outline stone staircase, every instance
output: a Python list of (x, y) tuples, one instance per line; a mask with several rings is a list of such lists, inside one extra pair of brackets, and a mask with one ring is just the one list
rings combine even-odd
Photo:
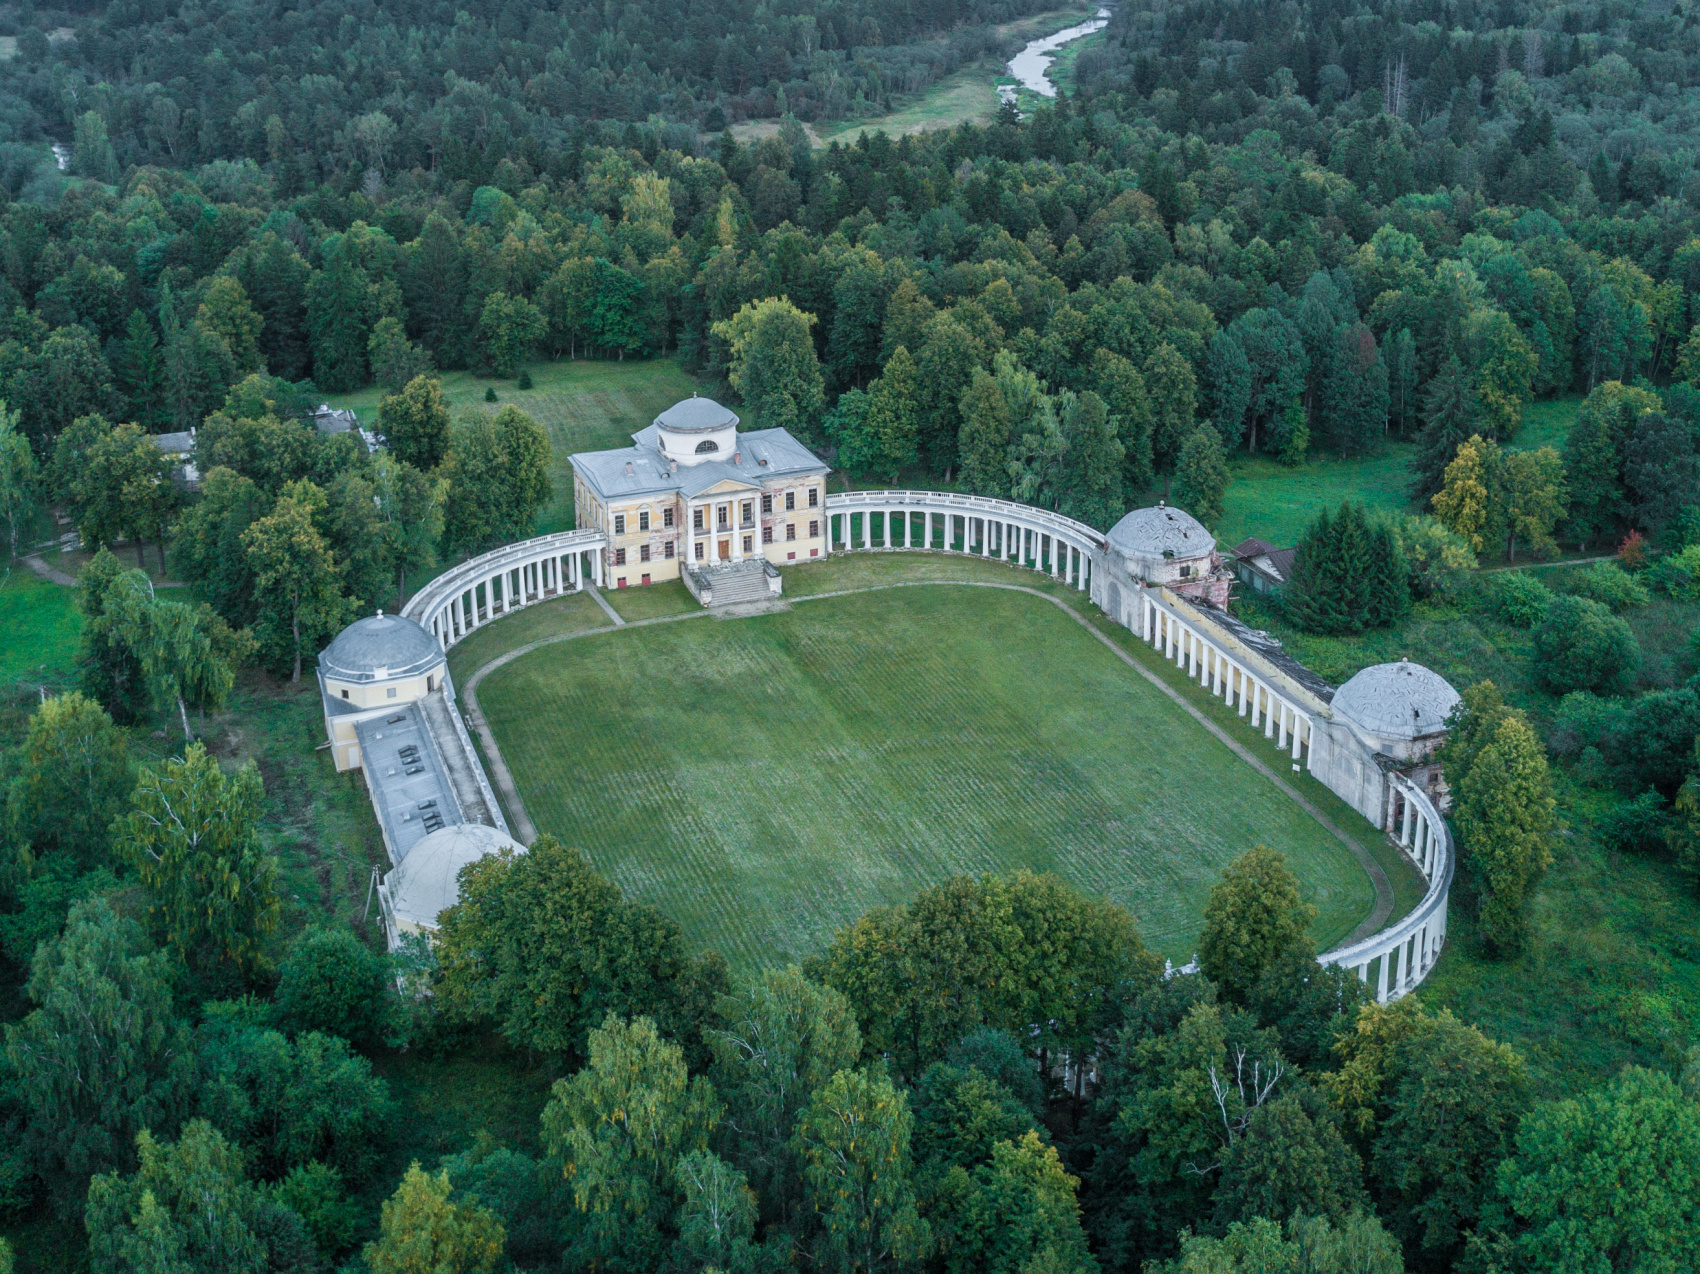
[(778, 570), (762, 559), (747, 559), (741, 562), (688, 567), (685, 572), (686, 586), (704, 606), (717, 607), (767, 601), (779, 595), (781, 582)]

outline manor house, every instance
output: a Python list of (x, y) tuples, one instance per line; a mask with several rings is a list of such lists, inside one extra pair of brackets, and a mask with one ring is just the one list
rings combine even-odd
[(687, 585), (740, 568), (759, 579), (770, 568), (826, 556), (825, 485), (828, 466), (783, 428), (738, 432), (739, 416), (714, 400), (694, 396), (673, 405), (633, 438), (632, 447), (571, 455), (578, 528), (597, 528), (606, 535), (605, 578), (617, 588), (680, 578), (682, 566), (692, 567), (699, 579), (687, 578)]

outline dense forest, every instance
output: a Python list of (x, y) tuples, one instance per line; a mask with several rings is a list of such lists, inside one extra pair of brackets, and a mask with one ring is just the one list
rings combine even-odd
[[(1211, 897), (1197, 974), (1165, 976), (1126, 913), (1039, 877), (953, 881), (856, 922), (805, 965), (735, 984), (723, 962), (549, 840), (471, 871), (436, 948), (390, 962), (345, 927), (282, 933), (276, 864), (260, 849), (261, 773), (225, 769), (192, 739), (242, 675), (302, 679), (325, 638), (442, 562), (529, 534), (551, 489), (548, 436), (517, 407), (452, 421), (437, 372), (526, 377), (539, 359), (680, 359), (762, 424), (786, 424), (855, 482), (909, 481), (1030, 501), (1103, 526), (1162, 493), (1214, 526), (1240, 456), (1296, 467), (1412, 441), (1411, 514), (1373, 519), (1351, 504), (1311, 525), (1279, 621), (1327, 637), (1395, 624), (1416, 605), (1461, 597), (1510, 629), (1548, 697), (1533, 714), (1484, 683), (1467, 694), (1444, 759), (1462, 855), (1455, 904), (1487, 957), (1518, 951), (1556, 838), (1550, 757), (1609, 808), (1612, 843), (1700, 878), (1700, 643), (1645, 683), (1627, 611), (1700, 600), (1700, 181), (1694, 170), (1700, 24), (1681, 5), (1123, 2), (1055, 104), (919, 135), (814, 146), (806, 124), (881, 111), (1002, 45), (992, 27), (1038, 8), (998, 3), (447, 7), (123, 1), (92, 11), (11, 10), (0, 106), (0, 514), (13, 549), (43, 503), (64, 507), (95, 556), (82, 573), (80, 690), (10, 705), (0, 779), (0, 952), (9, 1000), (0, 1083), (0, 1212), (60, 1218), (98, 1271), (889, 1270), (1123, 1273), (1682, 1270), (1700, 1247), (1700, 1066), (1682, 1010), (1648, 992), (1643, 1061), (1578, 1096), (1539, 1093), (1518, 1050), (1414, 997), (1377, 1008), (1356, 980), (1316, 966), (1295, 881), (1278, 856), (1250, 846)], [(373, 1058), (466, 1055), (495, 1041), (554, 1080), (534, 1156), (483, 1140), (389, 1181), (377, 1176), (397, 1116)], [(322, 396), (378, 384), (378, 454), (305, 419)], [(1565, 590), (1475, 567), (1564, 549), (1612, 552)], [(1562, 448), (1519, 443), (1530, 404), (1583, 397)], [(194, 491), (149, 437), (192, 429)], [(160, 725), (182, 756), (144, 764), (132, 740)], [(188, 589), (168, 595), (139, 570), (150, 547)], [(776, 127), (744, 144), (727, 127), (752, 118)]]

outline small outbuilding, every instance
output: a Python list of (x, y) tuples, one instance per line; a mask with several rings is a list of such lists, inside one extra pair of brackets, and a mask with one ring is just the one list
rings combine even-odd
[(1291, 577), (1297, 548), (1279, 549), (1258, 538), (1248, 538), (1233, 549), (1235, 573), (1242, 583), (1259, 593), (1280, 594)]

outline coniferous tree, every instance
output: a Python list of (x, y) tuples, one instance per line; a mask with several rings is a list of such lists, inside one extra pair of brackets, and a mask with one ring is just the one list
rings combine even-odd
[(129, 317), (115, 370), (119, 387), (125, 395), (131, 419), (147, 428), (156, 428), (168, 420), (163, 360), (158, 339), (151, 324), (141, 309), (135, 309)]
[(1209, 529), (1220, 523), (1223, 514), (1225, 493), (1232, 480), (1221, 438), (1213, 427), (1200, 426), (1194, 428), (1181, 449), (1176, 463), (1174, 485), (1175, 502)]
[(1473, 384), (1462, 362), (1453, 355), (1442, 365), (1424, 391), (1423, 429), (1418, 439), (1419, 454), (1414, 466), (1416, 477), (1412, 492), (1416, 499), (1425, 500), (1439, 491), (1444, 484), (1445, 472), (1455, 457), (1459, 447), (1475, 433), (1478, 410)]

